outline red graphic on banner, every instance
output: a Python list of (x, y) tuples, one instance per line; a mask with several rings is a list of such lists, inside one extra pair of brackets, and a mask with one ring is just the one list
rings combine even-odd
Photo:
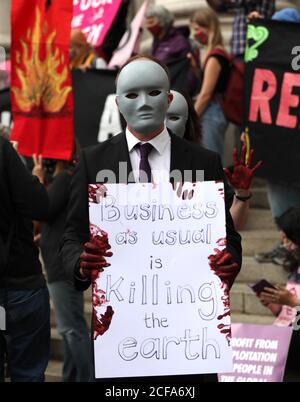
[[(72, 15), (72, 0), (54, 0), (47, 6), (44, 0), (21, 0), (12, 2), (12, 80), (11, 89), (14, 124), (12, 135), (12, 139), (18, 142), (18, 151), (25, 156), (30, 156), (35, 153), (47, 158), (69, 160), (73, 146), (73, 111), (72, 86), (69, 65), (69, 50), (70, 26)], [(56, 24), (59, 19), (61, 24)]]

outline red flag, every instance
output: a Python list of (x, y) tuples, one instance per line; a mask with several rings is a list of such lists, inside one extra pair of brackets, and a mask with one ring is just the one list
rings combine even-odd
[(11, 89), (13, 120), (12, 140), (17, 141), (20, 154), (30, 156), (35, 153), (40, 154), (45, 158), (69, 160), (71, 156), (73, 145), (73, 109), (72, 86), (69, 62), (69, 48), (71, 24), (73, 7), (72, 0), (12, 0), (12, 43), (11, 54), (12, 66)]

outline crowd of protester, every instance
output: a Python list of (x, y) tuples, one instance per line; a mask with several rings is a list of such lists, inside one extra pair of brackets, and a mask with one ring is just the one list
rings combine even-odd
[[(0, 382), (8, 375), (12, 381), (43, 381), (50, 354), (50, 319), (49, 292), (54, 306), (58, 330), (63, 340), (64, 360), (62, 381), (93, 381), (91, 337), (84, 315), (84, 304), (83, 293), (77, 290), (67, 274), (59, 251), (65, 228), (71, 184), (79, 153), (79, 147), (76, 140), (70, 161), (44, 160), (38, 155), (33, 156), (34, 167), (31, 175), (17, 152), (17, 144), (9, 144), (9, 130), (0, 127), (0, 290), (0, 305), (6, 306), (7, 332), (0, 332)], [(275, 1), (265, 0), (261, 1), (207, 0), (208, 6), (195, 12), (190, 18), (188, 29), (175, 26), (173, 14), (163, 6), (149, 6), (145, 19), (145, 27), (153, 37), (150, 54), (163, 64), (171, 60), (185, 59), (189, 62), (186, 92), (172, 88), (173, 99), (166, 113), (166, 126), (172, 133), (188, 142), (215, 152), (220, 160), (224, 162), (224, 144), (228, 122), (222, 108), (222, 98), (226, 91), (231, 65), (231, 55), (241, 60), (244, 56), (246, 36), (246, 23), (248, 18), (272, 18), (283, 21), (300, 22), (299, 10), (286, 9), (275, 13)], [(289, 268), (291, 280), (299, 285), (300, 243), (300, 185), (290, 186), (280, 182), (275, 177), (267, 182), (271, 211), (282, 237), (280, 245), (270, 252), (256, 254), (258, 262), (274, 262)], [(251, 187), (254, 175), (261, 163), (252, 166), (253, 150), (246, 159), (246, 146), (241, 144), (241, 155), (234, 149), (232, 166), (224, 166), (229, 185), (230, 210), (236, 230), (243, 230), (250, 212)], [(100, 49), (92, 49), (81, 30), (72, 30), (70, 46), (70, 67), (84, 71), (94, 68), (105, 68), (120, 40), (120, 33), (114, 24), (106, 40)], [(279, 284), (275, 289), (268, 288), (258, 295), (261, 302), (279, 318), (284, 308), (294, 308), (300, 304), (300, 296)], [(226, 49), (222, 35), (218, 12), (235, 11), (232, 33), (231, 50)], [(299, 363), (293, 358), (300, 345), (298, 337), (294, 335), (288, 361), (288, 367), (299, 369)], [(106, 265), (105, 255), (95, 251), (95, 245), (89, 245), (86, 252), (90, 259), (81, 259), (87, 264), (97, 258)], [(129, 2), (124, 1), (116, 20), (122, 23), (122, 33), (126, 28), (126, 18)], [(79, 281), (85, 281), (84, 270), (77, 272)], [(45, 268), (47, 283), (43, 273), (40, 258)]]

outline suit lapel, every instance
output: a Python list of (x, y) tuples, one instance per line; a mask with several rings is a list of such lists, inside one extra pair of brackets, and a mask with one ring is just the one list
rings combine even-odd
[(113, 170), (116, 175), (117, 183), (128, 183), (128, 175), (132, 172), (132, 168), (130, 159), (126, 137), (124, 133), (119, 134), (121, 135), (115, 136), (111, 141), (112, 145), (112, 152), (111, 159), (113, 162)]
[(171, 141), (171, 156), (170, 173), (170, 177), (175, 179), (176, 182), (182, 182), (184, 177), (184, 172), (188, 170), (192, 170), (192, 156), (188, 146), (187, 146), (186, 142), (181, 140), (180, 138), (173, 134), (170, 135)]
[[(112, 162), (112, 169), (116, 175), (117, 183), (128, 183), (128, 177), (128, 175), (132, 172), (132, 168), (128, 148), (126, 137), (125, 133), (122, 133), (112, 138), (111, 143), (112, 145), (110, 159)], [(188, 170), (192, 171), (192, 156), (187, 143), (175, 135), (170, 133), (171, 143), (171, 150), (170, 173), (177, 183), (183, 181), (184, 176), (184, 172)], [(129, 182), (134, 184), (134, 179), (129, 181)]]

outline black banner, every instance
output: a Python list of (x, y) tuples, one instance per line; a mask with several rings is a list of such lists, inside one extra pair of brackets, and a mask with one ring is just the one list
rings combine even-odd
[(187, 92), (189, 87), (189, 81), (188, 83), (190, 68), (191, 70), (190, 64), (190, 60), (186, 57), (182, 57), (184, 58), (176, 59), (169, 59), (166, 63), (170, 73), (171, 88), (180, 92)]
[(249, 127), (250, 145), (255, 151), (255, 160), (263, 160), (263, 166), (256, 174), (280, 182), (300, 184), (299, 152), (300, 148), (300, 67), (300, 24), (273, 21), (257, 20), (248, 26), (248, 44), (245, 55), (245, 127)]
[(120, 133), (124, 124), (122, 125), (121, 117), (115, 102), (115, 86), (116, 72), (109, 70), (90, 70), (83, 72), (74, 70), (72, 74), (73, 82), (74, 110), (74, 118), (75, 134), (79, 141), (82, 147), (93, 145), (106, 140), (112, 136)]

